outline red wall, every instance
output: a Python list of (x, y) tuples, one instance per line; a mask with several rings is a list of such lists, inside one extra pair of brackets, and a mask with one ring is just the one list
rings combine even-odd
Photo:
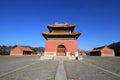
[(66, 51), (69, 52), (77, 52), (78, 51), (78, 47), (77, 42), (76, 40), (46, 40), (45, 51), (46, 52), (56, 52), (57, 50), (58, 45), (64, 45), (66, 47)]

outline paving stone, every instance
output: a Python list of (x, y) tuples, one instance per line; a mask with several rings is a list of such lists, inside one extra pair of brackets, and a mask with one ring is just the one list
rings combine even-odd
[[(117, 77), (111, 74), (101, 70), (97, 68), (90, 65), (88, 64), (91, 63), (91, 60), (95, 61), (97, 63), (97, 59), (89, 58), (91, 59), (90, 62), (88, 56), (87, 59), (89, 62), (86, 61), (86, 58), (85, 58), (81, 61), (71, 60), (73, 61), (64, 61), (64, 64), (67, 75), (68, 80), (119, 80), (120, 78), (120, 77)], [(102, 65), (102, 63), (98, 63), (100, 65)], [(103, 61), (103, 63), (105, 59), (106, 60), (105, 58)], [(107, 62), (106, 65), (108, 64)], [(114, 62), (113, 63), (114, 65)]]

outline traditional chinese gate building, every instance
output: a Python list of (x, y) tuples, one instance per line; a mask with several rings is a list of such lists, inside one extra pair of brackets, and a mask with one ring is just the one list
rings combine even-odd
[(73, 32), (76, 25), (74, 24), (69, 25), (68, 23), (61, 24), (57, 23), (56, 23), (52, 25), (50, 24), (47, 25), (47, 26), (49, 30), (49, 32), (42, 32), (42, 34), (46, 40), (45, 48), (45, 52), (44, 55), (47, 56), (70, 56), (72, 55), (77, 56), (78, 54), (78, 49), (77, 38), (80, 36), (81, 32)]

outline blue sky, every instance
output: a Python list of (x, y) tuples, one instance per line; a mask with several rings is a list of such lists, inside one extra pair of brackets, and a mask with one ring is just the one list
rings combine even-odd
[(79, 32), (78, 31), (82, 32), (82, 34), (78, 39), (78, 48), (84, 50), (91, 50), (92, 48), (111, 44), (111, 43), (120, 41), (120, 0), (0, 0), (0, 45), (27, 45), (35, 47), (43, 46), (43, 48), (45, 44), (45, 40), (44, 38), (41, 34), (42, 31), (48, 32), (47, 26), (45, 25), (49, 24), (53, 24), (56, 22), (62, 23), (67, 22), (70, 24), (76, 24), (75, 32)]

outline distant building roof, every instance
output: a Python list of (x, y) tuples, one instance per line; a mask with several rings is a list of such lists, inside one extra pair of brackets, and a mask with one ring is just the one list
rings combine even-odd
[(94, 50), (97, 49), (103, 49), (104, 47), (108, 47), (106, 46), (103, 46), (99, 47), (93, 48)]
[[(30, 48), (21, 46), (19, 46), (15, 47), (16, 48), (18, 48), (23, 51), (32, 51)], [(13, 48), (13, 49), (14, 49), (14, 48)]]
[(102, 47), (93, 48), (93, 50), (89, 52), (92, 52), (101, 51), (102, 49), (106, 47), (110, 49), (108, 46), (100, 46)]

